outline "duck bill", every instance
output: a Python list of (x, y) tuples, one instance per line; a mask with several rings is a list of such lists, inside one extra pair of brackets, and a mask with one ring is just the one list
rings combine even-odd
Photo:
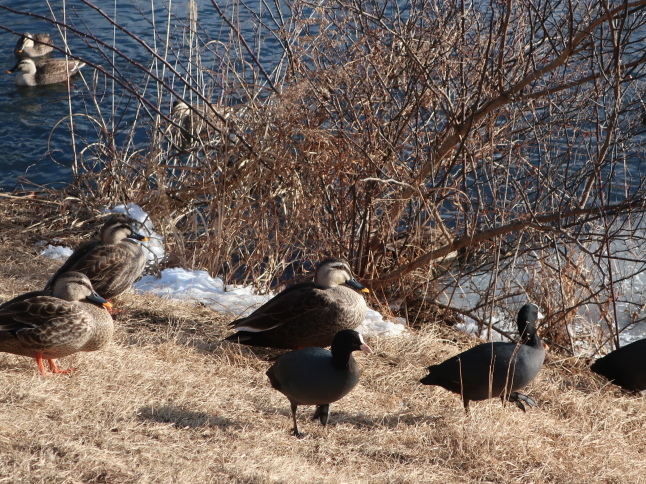
[(127, 237), (129, 238), (137, 240), (144, 242), (149, 240), (149, 238), (140, 234), (133, 232), (132, 234)]
[(109, 309), (112, 307), (112, 304), (95, 292), (93, 292), (93, 293), (86, 297), (86, 299), (99, 305), (101, 305)]
[(345, 284), (351, 287), (360, 291), (360, 292), (369, 293), (369, 289), (364, 286), (357, 281), (353, 278), (346, 281)]
[(18, 69), (19, 63), (17, 64), (13, 67), (5, 72), (9, 73), (13, 73), (17, 71)]

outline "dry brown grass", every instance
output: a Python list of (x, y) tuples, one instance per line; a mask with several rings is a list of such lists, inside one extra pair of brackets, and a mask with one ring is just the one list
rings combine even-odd
[[(628, 483), (646, 482), (646, 399), (622, 395), (593, 376), (581, 361), (550, 359), (528, 392), (539, 404), (524, 414), (513, 406), (501, 407), (499, 400), (473, 404), (471, 415), (465, 415), (457, 396), (438, 388), (424, 387), (417, 382), (426, 367), (472, 344), (468, 337), (434, 326), (412, 332), (411, 337), (370, 341), (376, 354), (356, 356), (363, 371), (361, 383), (350, 395), (333, 405), (329, 428), (307, 420), (313, 410), (303, 406), (300, 413), (301, 428), (307, 435), (302, 441), (290, 436), (289, 404), (283, 396), (271, 389), (264, 374), (271, 353), (220, 343), (228, 321), (204, 307), (172, 304), (151, 296), (129, 294), (121, 298), (115, 342), (100, 352), (75, 355), (61, 361), (61, 367), (79, 367), (74, 375), (45, 378), (39, 375), (33, 360), (0, 353), (0, 483), (27, 482), (67, 483), (88, 482), (126, 483), (205, 482), (292, 483), (547, 482), (582, 483), (605, 482)], [(2, 203), (0, 247), (4, 263), (0, 268), (0, 300), (41, 286), (57, 263), (39, 257), (33, 243), (55, 231), (55, 223), (34, 227), (21, 209)]]

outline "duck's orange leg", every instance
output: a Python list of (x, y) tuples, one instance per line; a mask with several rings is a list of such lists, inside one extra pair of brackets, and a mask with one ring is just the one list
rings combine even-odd
[(43, 361), (43, 357), (42, 353), (36, 353), (35, 357), (38, 368), (40, 372), (43, 376), (52, 376), (51, 374), (46, 371)]
[(48, 362), (52, 373), (59, 374), (69, 374), (75, 371), (77, 369), (75, 368), (71, 368), (62, 370), (58, 368), (54, 360), (55, 359), (48, 359)]
[(62, 370), (58, 368), (54, 360), (55, 359), (47, 359), (50, 367), (51, 373), (47, 372), (45, 368), (43, 360), (44, 358), (42, 353), (36, 353), (35, 357), (40, 373), (44, 376), (53, 376), (53, 374), (68, 374), (73, 372), (76, 368), (73, 368)]

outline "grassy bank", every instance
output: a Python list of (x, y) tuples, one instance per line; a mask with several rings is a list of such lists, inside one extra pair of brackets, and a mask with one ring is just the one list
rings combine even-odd
[[(0, 482), (92, 483), (160, 482), (333, 483), (356, 482), (493, 482), (634, 483), (646, 481), (646, 399), (623, 395), (614, 387), (609, 387), (587, 370), (584, 362), (551, 355), (528, 392), (539, 404), (524, 414), (514, 406), (502, 407), (499, 400), (474, 404), (470, 415), (465, 415), (458, 397), (438, 388), (427, 388), (417, 382), (428, 366), (475, 343), (466, 336), (434, 324), (400, 338), (371, 340), (375, 355), (357, 355), (363, 376), (356, 390), (333, 406), (328, 429), (309, 421), (313, 408), (301, 407), (299, 425), (307, 435), (302, 441), (290, 436), (289, 402), (269, 386), (265, 373), (272, 353), (221, 343), (228, 319), (207, 308), (167, 302), (152, 296), (129, 294), (119, 299), (115, 342), (100, 352), (76, 355), (60, 361), (62, 367), (78, 367), (72, 376), (40, 377), (33, 360), (0, 353)], [(42, 202), (0, 202), (2, 234), (0, 248), (2, 255), (0, 299), (5, 300), (27, 290), (40, 288), (57, 263), (38, 256), (37, 241), (61, 237), (64, 245), (76, 245), (79, 235), (65, 236), (64, 220)]]

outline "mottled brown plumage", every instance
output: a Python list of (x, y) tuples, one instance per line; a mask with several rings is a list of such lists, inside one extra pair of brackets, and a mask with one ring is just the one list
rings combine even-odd
[(70, 77), (78, 73), (85, 63), (80, 61), (61, 59), (45, 59), (36, 63), (32, 58), (22, 58), (14, 67), (6, 72), (11, 73), (19, 72), (15, 78), (15, 84), (19, 86), (41, 86), (60, 83), (67, 82)]
[(17, 59), (28, 58), (39, 58), (50, 54), (53, 50), (53, 42), (49, 34), (45, 33), (34, 34), (28, 33), (24, 33), (18, 40), (14, 49), (14, 54)]
[(367, 307), (364, 298), (355, 290), (369, 291), (356, 281), (347, 262), (342, 259), (330, 259), (323, 260), (317, 267), (313, 282), (297, 284), (289, 287), (270, 300), (247, 317), (233, 321), (230, 325), (238, 331), (225, 340), (253, 346), (259, 346), (284, 349), (293, 349), (314, 346), (324, 347), (330, 346), (335, 335), (338, 331), (357, 328), (365, 318)]
[(107, 218), (100, 231), (100, 240), (91, 241), (78, 248), (56, 272), (47, 283), (45, 289), (51, 289), (56, 279), (62, 274), (69, 271), (75, 271), (80, 272), (88, 276), (95, 291), (106, 299), (115, 297), (129, 289), (134, 282), (140, 277), (145, 266), (146, 258), (141, 245), (133, 239), (145, 241), (147, 238), (136, 233), (131, 226), (136, 220), (121, 214), (113, 214)]
[(0, 305), (0, 351), (35, 358), (42, 374), (47, 375), (42, 359), (48, 359), (52, 373), (67, 373), (73, 370), (59, 370), (53, 360), (81, 351), (96, 351), (111, 341), (113, 333), (113, 321), (107, 309), (110, 305), (94, 291), (86, 275), (76, 272), (67, 272), (57, 279), (52, 290), (40, 291), (26, 293)]
[(186, 149), (194, 143), (215, 147), (221, 145), (223, 137), (227, 137), (230, 130), (229, 124), (233, 124), (233, 108), (219, 104), (204, 104), (195, 106), (191, 109), (187, 104), (180, 100), (176, 100), (171, 111), (171, 118), (176, 124), (171, 126), (169, 133), (171, 138), (180, 149)]

